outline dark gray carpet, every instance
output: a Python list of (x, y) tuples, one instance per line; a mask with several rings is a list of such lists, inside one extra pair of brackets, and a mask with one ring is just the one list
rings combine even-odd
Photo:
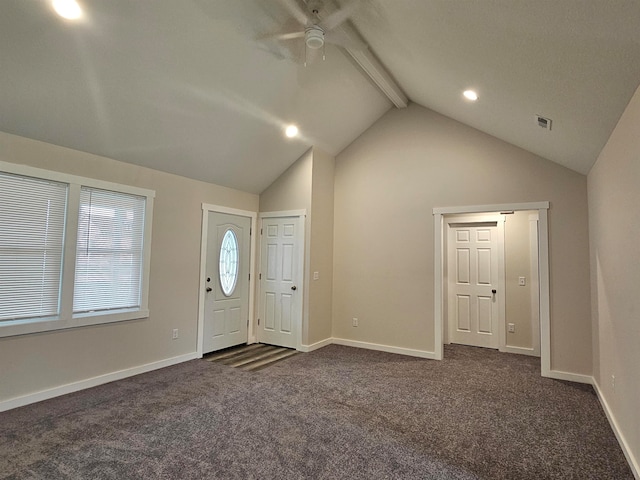
[(203, 359), (213, 362), (218, 362), (235, 368), (239, 368), (246, 371), (257, 371), (268, 367), (280, 361), (284, 360), (300, 353), (293, 349), (264, 344), (255, 343), (250, 345), (243, 345), (232, 347), (206, 355)]
[(308, 354), (298, 355), (259, 372), (246, 372), (216, 363), (197, 360), (0, 414), (0, 477), (14, 479), (281, 479), (323, 478), (329, 479), (633, 479), (631, 473), (591, 387), (540, 378), (538, 359), (463, 346), (446, 347), (446, 361), (439, 362), (333, 345)]

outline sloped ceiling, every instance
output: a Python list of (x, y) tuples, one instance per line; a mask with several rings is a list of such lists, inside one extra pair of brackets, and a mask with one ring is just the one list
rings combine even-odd
[[(588, 173), (640, 82), (640, 2), (636, 0), (375, 0), (354, 19), (355, 24), (381, 60), (392, 73), (410, 99), (419, 104), (582, 173)], [(460, 93), (467, 88), (475, 89), (480, 97), (473, 105), (464, 101)], [(553, 119), (551, 132), (537, 127), (536, 114)]]
[[(393, 106), (342, 49), (327, 47), (325, 62), (316, 57), (305, 67), (285, 57), (300, 55), (300, 41), (283, 48), (254, 40), (258, 35), (296, 25), (280, 0), (81, 0), (86, 16), (78, 23), (60, 19), (46, 0), (3, 0), (0, 21), (0, 130), (254, 193), (261, 192), (313, 144), (335, 155)], [(582, 173), (588, 172), (640, 81), (640, 2), (633, 0), (477, 0), (364, 0), (352, 23), (411, 100)], [(303, 134), (296, 140), (285, 139), (281, 132), (288, 122), (298, 123)], [(534, 121), (536, 113), (553, 119), (552, 131), (541, 130)], [(481, 98), (473, 104), (462, 100), (461, 91), (474, 87)]]
[[(54, 13), (48, 2), (37, 0), (4, 0), (0, 6), (0, 130), (11, 133), (254, 193), (261, 192), (313, 144), (335, 155), (392, 106), (339, 48), (327, 47), (325, 62), (317, 59), (306, 67), (274, 55), (266, 46), (254, 40), (258, 34), (279, 29), (289, 16), (277, 1), (249, 0), (127, 0), (81, 1), (87, 17), (76, 23), (63, 20)], [(299, 125), (302, 137), (291, 141), (283, 136), (283, 128), (290, 121)]]

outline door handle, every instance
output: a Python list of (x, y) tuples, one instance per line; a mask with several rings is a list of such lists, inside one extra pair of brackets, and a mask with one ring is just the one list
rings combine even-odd
[(292, 292), (293, 291), (296, 291), (297, 289), (297, 288), (295, 285), (291, 287)]
[(492, 294), (496, 294), (497, 292), (497, 290), (496, 289), (492, 289)]
[(206, 290), (206, 292), (211, 292), (212, 290), (212, 288), (211, 287), (207, 287)]

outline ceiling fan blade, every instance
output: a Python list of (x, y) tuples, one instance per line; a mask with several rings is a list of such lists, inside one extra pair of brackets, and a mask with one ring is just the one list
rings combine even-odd
[(325, 31), (334, 29), (335, 28), (344, 22), (361, 6), (362, 0), (352, 0), (343, 7), (325, 17), (325, 18), (321, 20), (320, 25)]
[(305, 37), (305, 31), (299, 31), (297, 32), (281, 33), (277, 33), (265, 34), (255, 38), (260, 41), (263, 40), (288, 40)]
[(280, 0), (280, 2), (299, 23), (306, 26), (307, 24), (311, 22), (311, 18), (309, 14), (301, 7), (297, 0)]

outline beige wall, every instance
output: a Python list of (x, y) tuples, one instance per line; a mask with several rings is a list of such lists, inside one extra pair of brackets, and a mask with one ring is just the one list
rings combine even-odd
[[(0, 338), (0, 401), (13, 398), (101, 375), (189, 353), (196, 352), (202, 208), (202, 202), (257, 212), (258, 196), (145, 168), (0, 132), (0, 160), (71, 174), (155, 190), (149, 298), (150, 315), (147, 319), (15, 337)], [(173, 328), (179, 328), (180, 338), (172, 341)]]
[[(260, 195), (260, 212), (267, 212), (303, 209), (307, 211), (305, 234), (305, 266), (302, 344), (309, 345), (331, 337), (332, 256), (333, 220), (333, 184), (334, 158), (315, 147), (310, 149)], [(313, 280), (313, 271), (319, 271), (319, 280)]]
[[(434, 279), (433, 207), (550, 201), (551, 360), (553, 369), (588, 375), (592, 370), (589, 285), (586, 177), (412, 103), (407, 109), (389, 111), (336, 158), (335, 187), (333, 337), (428, 351), (434, 351)], [(351, 327), (351, 317), (359, 317), (359, 327)]]
[[(594, 376), (626, 442), (628, 451), (634, 458), (636, 473), (640, 473), (640, 421), (638, 410), (640, 399), (640, 296), (637, 291), (640, 284), (640, 251), (638, 244), (640, 231), (640, 88), (635, 94), (588, 176), (589, 219), (590, 233), (594, 362)], [(615, 390), (611, 382), (615, 374)]]
[[(334, 191), (333, 187), (335, 164), (335, 158), (315, 147), (313, 151), (312, 207), (310, 271), (309, 328), (308, 345), (330, 338), (332, 334), (332, 296), (333, 274), (333, 233)], [(313, 272), (318, 272), (318, 280), (313, 280)]]
[[(507, 215), (505, 221), (505, 279), (506, 285), (505, 324), (513, 323), (515, 327), (515, 332), (509, 333), (505, 326), (507, 346), (526, 348), (533, 348), (531, 304), (531, 288), (532, 284), (531, 267), (531, 260), (530, 229), (529, 218), (532, 212), (526, 211), (518, 211), (511, 215)], [(521, 275), (526, 278), (526, 286), (520, 286), (518, 282)], [(535, 333), (539, 336), (539, 331)]]

